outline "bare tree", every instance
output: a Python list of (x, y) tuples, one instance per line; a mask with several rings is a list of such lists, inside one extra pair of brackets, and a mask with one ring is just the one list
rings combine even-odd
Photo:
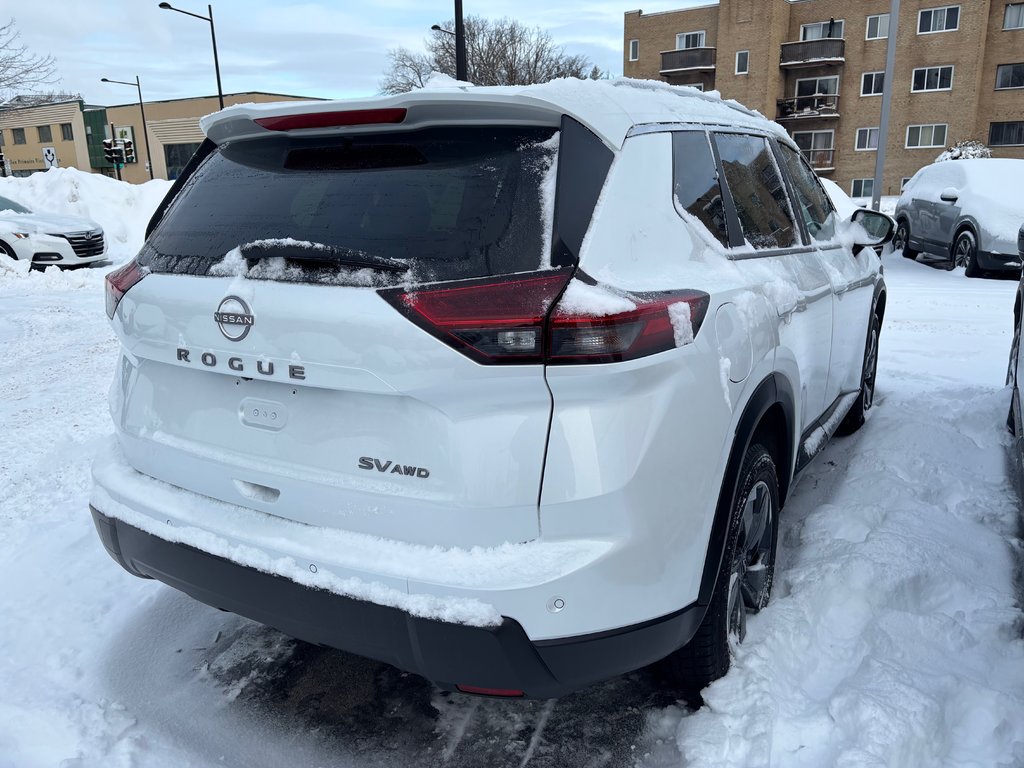
[(31, 90), (57, 82), (55, 60), (52, 55), (42, 56), (31, 52), (20, 40), (20, 34), (16, 28), (14, 18), (0, 26), (0, 95), (18, 90)]
[[(556, 44), (548, 33), (539, 27), (530, 28), (513, 19), (492, 20), (476, 16), (467, 16), (465, 21), (468, 79), (476, 85), (522, 85), (545, 82), (562, 77), (600, 79), (604, 74), (584, 56), (566, 54), (563, 47)], [(381, 83), (381, 93), (399, 93), (423, 86), (433, 71), (455, 77), (455, 38), (450, 32), (435, 31), (425, 41), (427, 52), (422, 54), (400, 47), (389, 52), (390, 66)], [(450, 19), (446, 26), (451, 29), (455, 23)]]

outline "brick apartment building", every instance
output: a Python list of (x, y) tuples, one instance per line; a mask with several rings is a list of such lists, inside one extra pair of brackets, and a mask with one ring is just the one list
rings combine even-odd
[[(778, 121), (791, 133), (819, 174), (833, 179), (854, 197), (872, 193), (889, 26), (890, 0), (722, 0), (705, 6), (657, 13), (626, 11), (624, 30), (624, 75), (716, 90)], [(886, 166), (882, 194), (898, 194), (903, 182), (955, 141), (974, 138), (991, 146), (994, 156), (1024, 158), (1024, 3), (1001, 0), (966, 0), (958, 4), (943, 4), (934, 0), (903, 0), (900, 11)]]

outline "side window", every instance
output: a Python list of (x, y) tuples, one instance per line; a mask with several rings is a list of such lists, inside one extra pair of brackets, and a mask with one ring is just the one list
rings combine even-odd
[(724, 246), (728, 246), (728, 233), (721, 188), (715, 163), (707, 135), (701, 131), (681, 131), (673, 133), (673, 163), (674, 195), (677, 206), (696, 218)]
[(733, 199), (745, 241), (757, 249), (787, 248), (797, 244), (796, 230), (786, 192), (772, 153), (766, 139), (762, 137), (731, 134), (716, 134), (715, 138), (729, 190)]
[(797, 213), (803, 221), (812, 239), (817, 242), (831, 241), (835, 237), (836, 221), (836, 213), (830, 200), (815, 176), (799, 154), (787, 145), (779, 144), (781, 155), (795, 192)]

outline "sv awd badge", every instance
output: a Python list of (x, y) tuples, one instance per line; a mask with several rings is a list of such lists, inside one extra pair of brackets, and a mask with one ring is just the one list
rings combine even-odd
[(382, 473), (399, 474), (399, 475), (416, 477), (421, 479), (425, 479), (429, 477), (430, 473), (428, 469), (414, 466), (398, 464), (390, 460), (382, 461), (376, 458), (368, 457), (360, 457), (358, 465), (360, 469), (367, 470), (375, 470)]

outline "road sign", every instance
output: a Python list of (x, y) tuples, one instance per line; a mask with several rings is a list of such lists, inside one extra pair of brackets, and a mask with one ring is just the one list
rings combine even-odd
[(53, 147), (42, 147), (42, 156), (44, 164), (47, 169), (52, 168), (59, 167), (59, 162), (56, 151)]

